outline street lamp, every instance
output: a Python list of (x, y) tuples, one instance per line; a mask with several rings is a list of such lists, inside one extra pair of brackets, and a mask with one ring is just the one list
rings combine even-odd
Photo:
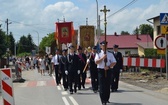
[(100, 23), (98, 9), (99, 11), (98, 6), (98, 0), (96, 0), (97, 8), (97, 32), (96, 30), (97, 34), (97, 39), (99, 42), (100, 36)]
[(39, 53), (39, 35), (38, 31), (34, 30), (32, 31), (35, 31), (37, 33), (38, 37), (38, 55)]

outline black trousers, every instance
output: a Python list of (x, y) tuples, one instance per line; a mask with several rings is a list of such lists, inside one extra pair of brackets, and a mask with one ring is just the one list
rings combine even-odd
[(68, 89), (68, 74), (67, 76), (64, 72), (63, 74), (62, 72), (63, 82), (64, 89)]
[(93, 91), (96, 90), (98, 90), (98, 72), (97, 68), (93, 69), (90, 69), (91, 81)]
[(61, 74), (59, 72), (59, 65), (54, 65), (55, 71), (55, 77), (57, 85), (61, 84), (60, 83), (61, 78)]
[(113, 90), (117, 90), (118, 89), (119, 77), (120, 72), (118, 68), (118, 70), (114, 69), (112, 69), (111, 72), (111, 79), (112, 77), (111, 82), (111, 89)]
[(83, 73), (83, 70), (80, 75), (79, 73), (78, 80), (78, 87), (80, 90), (82, 84), (83, 88), (85, 86), (86, 76), (86, 72)]
[[(76, 91), (78, 80), (78, 76), (77, 72), (69, 72), (68, 76), (69, 88), (70, 93), (71, 92)], [(74, 85), (73, 86), (73, 84), (74, 84)], [(74, 87), (74, 88), (73, 89), (73, 87)]]
[(111, 74), (111, 70), (104, 71), (106, 70), (103, 69), (98, 69), (98, 78), (100, 91), (99, 92), (100, 98), (102, 103), (107, 102), (109, 100), (110, 96), (110, 88)]

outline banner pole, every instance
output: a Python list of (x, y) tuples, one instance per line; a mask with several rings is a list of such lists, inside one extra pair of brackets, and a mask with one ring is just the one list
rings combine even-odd
[(168, 81), (168, 61), (167, 48), (167, 43), (168, 45), (167, 40), (167, 34), (165, 34), (166, 43), (165, 54), (166, 59), (165, 57), (166, 61), (166, 78)]

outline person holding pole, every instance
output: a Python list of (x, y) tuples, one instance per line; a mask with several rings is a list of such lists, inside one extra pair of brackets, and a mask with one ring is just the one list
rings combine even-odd
[[(110, 94), (110, 90), (111, 70), (114, 66), (116, 64), (116, 60), (113, 55), (113, 54), (107, 51), (108, 52), (104, 53), (106, 50), (107, 43), (108, 42), (104, 41), (100, 43), (101, 47), (101, 49), (102, 49), (100, 53), (96, 53), (95, 60), (96, 65), (97, 63), (98, 72), (98, 76), (99, 86), (100, 90), (99, 88), (99, 94), (102, 104), (103, 105), (107, 105), (105, 104), (109, 103)], [(106, 62), (105, 60), (106, 58)]]

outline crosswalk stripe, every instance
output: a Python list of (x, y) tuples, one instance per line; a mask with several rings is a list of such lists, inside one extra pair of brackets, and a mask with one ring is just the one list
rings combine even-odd
[(26, 87), (28, 83), (29, 82), (25, 82), (23, 83), (18, 87)]
[(64, 95), (67, 95), (68, 93), (69, 92), (65, 91), (60, 94)]
[(45, 86), (46, 85), (46, 81), (37, 81), (37, 85), (35, 86)]
[(70, 100), (72, 101), (73, 105), (79, 105), (72, 96), (69, 96)]
[(61, 87), (59, 86), (56, 87), (58, 88), (56, 89), (61, 90)]
[(62, 97), (63, 101), (65, 104), (66, 105), (70, 105), (68, 101), (65, 97)]

